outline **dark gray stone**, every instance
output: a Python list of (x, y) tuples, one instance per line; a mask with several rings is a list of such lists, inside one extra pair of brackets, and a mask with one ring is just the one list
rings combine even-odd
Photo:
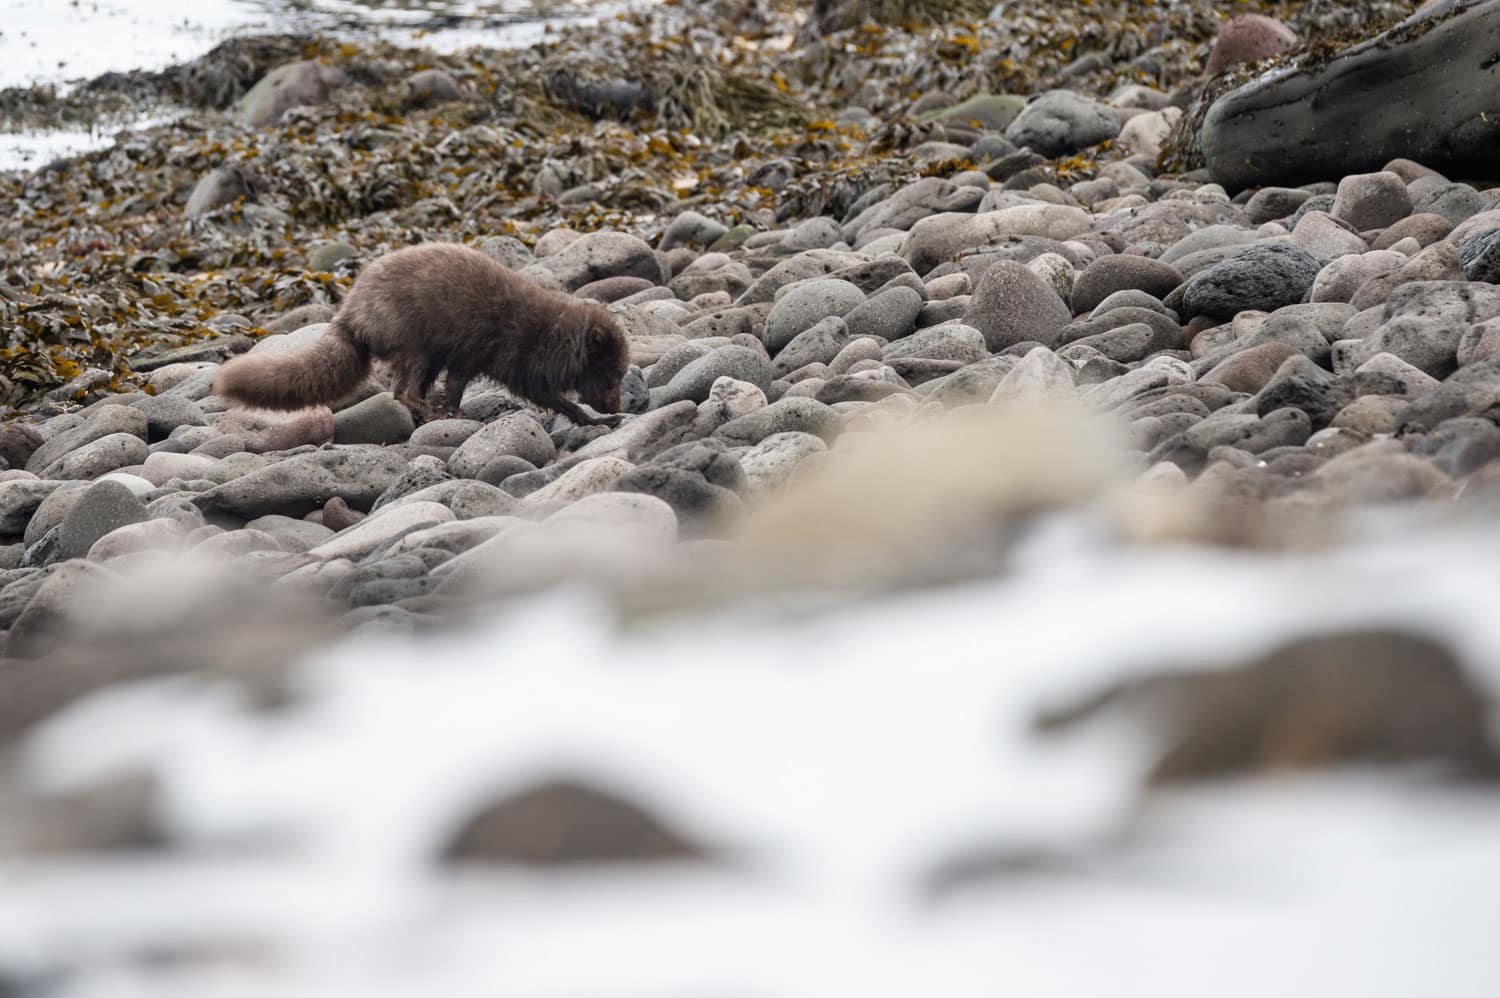
[(115, 433), (96, 439), (73, 450), (42, 470), (41, 477), (48, 478), (76, 480), (81, 479), (91, 480), (115, 470), (144, 463), (149, 453), (145, 440), (131, 433)]
[(494, 459), (502, 455), (516, 455), (537, 466), (545, 465), (556, 456), (556, 446), (537, 420), (525, 412), (514, 412), (499, 417), (465, 440), (448, 460), (448, 471), (458, 477), (473, 478)]
[(194, 504), (207, 513), (224, 513), (247, 519), (274, 513), (298, 517), (322, 508), (330, 499), (339, 498), (354, 509), (367, 510), (403, 474), (408, 462), (402, 455), (382, 448), (360, 446), (321, 450), (281, 460), (194, 496)]
[(454, 480), (452, 475), (448, 474), (442, 462), (432, 458), (421, 458), (413, 461), (393, 484), (380, 495), (371, 508), (372, 513), (402, 497), (415, 493), (444, 482)]
[(1469, 280), (1500, 284), (1500, 229), (1491, 229), (1469, 237), (1459, 247), (1459, 258), (1466, 276)]
[(1071, 293), (1071, 307), (1075, 315), (1091, 312), (1110, 295), (1123, 290), (1141, 291), (1157, 299), (1163, 298), (1183, 282), (1183, 276), (1175, 267), (1147, 257), (1130, 254), (1115, 254), (1101, 257), (1093, 261), (1075, 278)]
[(756, 385), (763, 391), (768, 389), (772, 378), (770, 362), (764, 354), (744, 346), (731, 344), (712, 351), (688, 364), (675, 374), (667, 384), (651, 392), (652, 408), (657, 409), (685, 400), (700, 403), (706, 400), (714, 382), (720, 377), (728, 377)]
[(656, 285), (663, 282), (662, 266), (651, 247), (639, 238), (619, 232), (601, 230), (580, 236), (558, 252), (540, 260), (531, 266), (543, 268), (557, 278), (564, 290), (574, 291), (592, 282), (611, 277), (622, 276), (640, 277)]
[(306, 326), (331, 321), (335, 313), (333, 307), (319, 303), (312, 303), (294, 308), (272, 320), (262, 324), (268, 332), (278, 334), (292, 333)]
[(849, 282), (829, 278), (810, 281), (789, 290), (775, 303), (766, 321), (763, 338), (767, 350), (774, 354), (781, 350), (798, 335), (829, 316), (843, 316), (865, 301), (865, 294)]
[(620, 400), (620, 412), (630, 414), (641, 414), (650, 408), (650, 395), (642, 369), (638, 366), (631, 365), (621, 383)]
[(869, 297), (889, 288), (893, 282), (909, 281), (908, 286), (915, 290), (921, 287), (921, 281), (906, 260), (898, 256), (887, 254), (873, 260), (846, 267), (829, 274), (830, 279), (842, 280), (854, 285)]
[(48, 566), (59, 560), (57, 552), (60, 538), (60, 525), (51, 528), (41, 535), (36, 542), (27, 544), (23, 553), (22, 566), (30, 568)]
[[(479, 481), (498, 486), (502, 486), (513, 478), (519, 477), (538, 470), (531, 463), (515, 455), (501, 455), (488, 462), (475, 478)], [(556, 462), (560, 467), (565, 462)], [(514, 491), (511, 495), (518, 495)]]
[(206, 416), (195, 402), (179, 396), (163, 395), (159, 396), (148, 396), (131, 403), (131, 407), (144, 413), (147, 421), (147, 442), (154, 442), (166, 439), (178, 426), (203, 426), (207, 424)]
[(146, 509), (140, 500), (125, 486), (115, 481), (97, 482), (85, 490), (63, 519), (59, 529), (57, 553), (60, 559), (83, 558), (96, 541), (116, 528), (148, 519)]
[(23, 479), (0, 482), (0, 536), (12, 537), (22, 535), (39, 506), (63, 484), (55, 481)]
[(41, 434), (30, 424), (14, 422), (0, 428), (0, 461), (4, 461), (6, 467), (19, 469), (27, 467), (29, 460), (35, 451), (44, 442)]
[(842, 426), (839, 417), (826, 405), (809, 398), (792, 397), (779, 400), (730, 421), (717, 429), (713, 436), (732, 446), (757, 444), (772, 434), (786, 432), (807, 432), (831, 442)]
[(715, 344), (694, 340), (674, 345), (667, 350), (645, 371), (645, 383), (648, 389), (662, 388), (669, 383), (676, 374), (694, 361), (706, 356), (715, 349)]
[(395, 399), (391, 392), (382, 392), (334, 414), (334, 442), (338, 444), (390, 444), (403, 442), (410, 438), (415, 426), (410, 410)]
[(483, 239), (477, 244), (477, 249), (509, 269), (519, 270), (535, 261), (530, 249), (518, 239), (512, 236), (491, 236)]
[(218, 167), (201, 177), (190, 193), (184, 212), (187, 218), (195, 219), (240, 199), (253, 197), (250, 174), (237, 163)]
[(314, 272), (332, 272), (339, 264), (357, 257), (359, 252), (350, 244), (341, 240), (334, 240), (320, 243), (313, 247), (307, 256), (307, 269)]
[(1206, 463), (1209, 451), (1221, 446), (1230, 446), (1254, 455), (1277, 446), (1304, 444), (1312, 432), (1311, 422), (1306, 413), (1294, 408), (1285, 408), (1260, 416), (1248, 414), (1217, 414), (1162, 442), (1150, 454), (1151, 463), (1165, 460), (1173, 462), (1189, 474), (1196, 474)]
[(1050, 347), (1059, 345), (1062, 331), (1073, 315), (1048, 282), (1021, 263), (1002, 261), (993, 265), (979, 281), (964, 312), (964, 323), (981, 331), (990, 352), (997, 352), (1017, 343), (1034, 342)]
[(839, 375), (828, 380), (818, 388), (815, 398), (819, 401), (831, 406), (841, 402), (875, 402), (894, 394), (905, 394), (910, 391), (907, 387), (894, 381), (860, 375)]
[(1438, 386), (1437, 380), (1414, 366), (1390, 353), (1378, 353), (1362, 364), (1346, 379), (1354, 396), (1372, 395), (1410, 397), (1426, 394)]
[(1155, 333), (1151, 326), (1141, 323), (1131, 323), (1075, 341), (1069, 347), (1083, 346), (1090, 347), (1111, 360), (1122, 363), (1133, 363), (1144, 359), (1151, 351)]
[(987, 402), (998, 387), (1018, 364), (1017, 358), (1008, 356), (996, 356), (964, 367), (933, 382), (926, 396), (929, 400), (952, 406)]
[(815, 249), (802, 252), (776, 265), (760, 277), (733, 303), (737, 306), (776, 302), (776, 294), (781, 288), (798, 281), (827, 276), (837, 271), (869, 262), (856, 254), (827, 249)]
[(1500, 456), (1500, 428), (1488, 419), (1462, 417), (1443, 421), (1426, 433), (1412, 448), (1413, 453), (1429, 458), (1442, 471), (1455, 478), (1467, 475)]
[[(456, 519), (463, 520), (479, 517), (506, 515), (514, 511), (515, 505), (513, 497), (496, 486), (472, 479), (452, 479), (432, 484), (420, 489), (391, 498), (385, 505), (395, 507), (422, 502), (433, 502), (452, 510)], [(385, 499), (392, 491), (388, 490), (381, 498)]]
[(668, 289), (659, 288), (643, 278), (628, 276), (616, 276), (595, 281), (583, 286), (575, 293), (577, 297), (599, 301), (605, 303), (612, 303), (644, 291), (653, 291), (662, 295), (664, 299), (673, 297)]
[(507, 792), (464, 821), (442, 851), (445, 864), (500, 864), (525, 867), (564, 868), (590, 864), (685, 862), (704, 860), (707, 851), (632, 801), (589, 785), (563, 780)]
[(1302, 203), (1284, 225), (1290, 230), (1295, 229), (1298, 223), (1307, 215), (1313, 212), (1331, 213), (1335, 200), (1335, 194), (1315, 194)]
[(1119, 135), (1122, 125), (1120, 113), (1113, 107), (1068, 90), (1053, 90), (1045, 93), (1029, 102), (1005, 131), (1006, 139), (1019, 147), (1028, 147), (1045, 156), (1058, 156), (1077, 151)]
[(273, 124), (290, 108), (327, 102), (335, 89), (346, 82), (346, 75), (340, 70), (310, 60), (284, 64), (269, 71), (239, 101), (233, 113), (236, 122), (254, 127)]
[(1414, 213), (1439, 215), (1451, 225), (1456, 225), (1485, 208), (1485, 201), (1476, 189), (1466, 184), (1449, 182), (1438, 177), (1420, 179), (1409, 185)]
[(1310, 290), (1321, 268), (1317, 258), (1299, 247), (1273, 244), (1250, 247), (1200, 273), (1185, 289), (1182, 296), (1182, 312), (1184, 319), (1202, 315), (1228, 321), (1243, 310), (1271, 311), (1301, 302)]
[(52, 436), (34, 450), (26, 464), (26, 470), (39, 473), (70, 452), (109, 435), (123, 433), (134, 435), (144, 443), (148, 432), (148, 418), (146, 413), (130, 406), (106, 406), (95, 412), (82, 424)]
[(1342, 405), (1348, 400), (1339, 379), (1332, 373), (1320, 367), (1307, 357), (1299, 353), (1285, 360), (1254, 399), (1254, 411), (1262, 417), (1288, 406), (1307, 414), (1314, 430), (1327, 426)]
[(1389, 352), (1435, 378), (1444, 378), (1456, 368), (1458, 344), (1468, 326), (1500, 315), (1500, 287), (1480, 282), (1416, 281), (1400, 286), (1391, 295), (1384, 309), (1384, 320), (1373, 333), (1360, 340), (1339, 342), (1334, 348), (1335, 371), (1352, 370), (1378, 353)]
[(922, 295), (910, 287), (894, 286), (870, 297), (844, 315), (843, 320), (850, 337), (875, 336), (888, 340), (898, 339), (910, 333), (924, 304)]
[(831, 315), (799, 334), (778, 353), (771, 364), (771, 374), (773, 378), (785, 377), (809, 364), (818, 363), (829, 364), (848, 343), (850, 338), (843, 319)]
[(87, 488), (87, 483), (75, 482), (65, 482), (55, 485), (54, 490), (47, 495), (36, 508), (25, 526), (23, 541), (28, 547), (35, 544), (45, 533), (59, 525), (68, 512)]
[(1291, 216), (1312, 194), (1302, 188), (1273, 187), (1264, 187), (1253, 195), (1245, 205), (1245, 210), (1250, 222), (1255, 225)]
[(748, 481), (742, 468), (723, 440), (707, 439), (686, 442), (662, 452), (643, 465), (627, 472), (613, 482), (611, 491), (643, 493), (656, 496), (669, 504), (677, 514), (680, 524), (690, 533), (716, 519), (737, 512), (742, 507), (738, 495), (748, 489)]
[(942, 212), (973, 211), (979, 200), (970, 188), (961, 187), (944, 178), (928, 177), (912, 182), (883, 200), (869, 206), (843, 226), (845, 240), (852, 242), (865, 229), (888, 229), (907, 230), (920, 219)]
[(664, 251), (683, 244), (711, 245), (728, 231), (728, 226), (692, 210), (679, 213), (668, 225), (658, 247)]
[(1448, 419), (1470, 415), (1482, 415), (1492, 411), (1500, 411), (1500, 359), (1494, 358), (1462, 367), (1434, 389), (1413, 400), (1403, 414), (1403, 424), (1408, 428), (1420, 430), (1429, 429)]
[(917, 359), (960, 362), (966, 364), (984, 360), (989, 352), (983, 334), (972, 326), (960, 323), (948, 323), (923, 330), (889, 344), (882, 349), (884, 360)]
[(1133, 324), (1145, 324), (1154, 331), (1150, 351), (1179, 349), (1185, 346), (1185, 335), (1183, 329), (1164, 311), (1132, 306), (1126, 306), (1099, 313), (1088, 319), (1074, 320), (1062, 330), (1061, 343), (1068, 344), (1099, 335), (1120, 327)]
[(415, 72), (406, 78), (403, 85), (405, 106), (409, 108), (425, 108), (445, 103), (464, 100), (466, 95), (464, 90), (453, 76), (444, 70), (431, 68)]

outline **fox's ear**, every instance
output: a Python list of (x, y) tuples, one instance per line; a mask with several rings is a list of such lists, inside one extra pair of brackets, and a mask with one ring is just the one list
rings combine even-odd
[(609, 322), (605, 320), (596, 318), (588, 321), (587, 336), (591, 344), (595, 346), (605, 346), (614, 340), (614, 332)]

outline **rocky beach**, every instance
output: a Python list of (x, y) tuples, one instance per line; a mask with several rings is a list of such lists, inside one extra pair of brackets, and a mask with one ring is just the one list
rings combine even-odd
[[(1337, 2), (846, 0), (665, 0), (659, 3), (234, 10), (186, 56), (0, 89), (0, 129), (15, 135), (111, 134), (94, 148), (0, 172), (0, 995), (901, 994), (1277, 993), (1290, 973), (1324, 993), (1486, 995), (1500, 853), (1483, 835), (1496, 814), (1500, 446), (1500, 0)], [(223, 363), (316, 344), (362, 269), (387, 252), (426, 241), (466, 244), (542, 287), (606, 306), (630, 342), (619, 426), (582, 426), (481, 379), (441, 418), (415, 421), (381, 366), (337, 404), (282, 413), (229, 406), (213, 389)]]

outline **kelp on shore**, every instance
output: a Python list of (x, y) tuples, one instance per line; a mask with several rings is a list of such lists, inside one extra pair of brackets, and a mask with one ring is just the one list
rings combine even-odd
[[(530, 243), (553, 227), (616, 228), (653, 240), (675, 214), (691, 208), (731, 225), (766, 228), (818, 214), (840, 215), (871, 189), (962, 166), (958, 163), (918, 164), (903, 153), (924, 142), (949, 139), (952, 125), (910, 114), (914, 101), (937, 92), (952, 103), (980, 93), (1032, 93), (1062, 85), (1100, 94), (1130, 82), (1171, 90), (1192, 86), (1223, 18), (1253, 9), (1279, 17), (1308, 37), (1385, 25), (1409, 12), (1414, 4), (1189, 2), (1006, 2), (987, 20), (962, 6), (927, 5), (903, 21), (899, 5), (864, 5), (876, 18), (826, 33), (792, 0), (724, 0), (699, 4), (668, 1), (597, 26), (564, 28), (524, 51), (474, 49), (451, 55), (329, 38), (275, 36), (234, 38), (192, 62), (155, 73), (111, 73), (62, 96), (45, 88), (0, 91), (0, 117), (11, 130), (104, 119), (134, 105), (183, 108), (172, 122), (121, 135), (112, 147), (23, 173), (0, 174), (0, 200), (13, 208), (0, 224), (0, 404), (30, 410), (136, 386), (131, 360), (255, 330), (288, 308), (313, 302), (336, 304), (352, 278), (347, 263), (328, 273), (308, 270), (308, 252), (322, 241), (342, 240), (364, 258), (412, 242), (512, 235)], [(233, 123), (225, 112), (276, 64), (309, 58), (339, 69), (348, 81), (326, 103), (295, 108), (274, 125), (255, 129)], [(230, 165), (247, 177), (244, 196), (198, 218), (186, 219), (183, 208), (199, 178)], [(467, 99), (426, 108), (413, 104), (406, 79), (426, 68), (445, 71), (464, 89)], [(1095, 162), (1086, 155), (1045, 167), (1061, 182), (1089, 177)]]

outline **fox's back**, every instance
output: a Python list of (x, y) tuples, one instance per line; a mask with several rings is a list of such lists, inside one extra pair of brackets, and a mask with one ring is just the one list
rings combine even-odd
[(393, 252), (375, 260), (360, 274), (335, 319), (376, 356), (424, 354), (453, 355), (492, 351), (507, 332), (506, 303), (516, 297), (518, 278), (501, 265), (475, 250), (451, 244), (425, 244)]

